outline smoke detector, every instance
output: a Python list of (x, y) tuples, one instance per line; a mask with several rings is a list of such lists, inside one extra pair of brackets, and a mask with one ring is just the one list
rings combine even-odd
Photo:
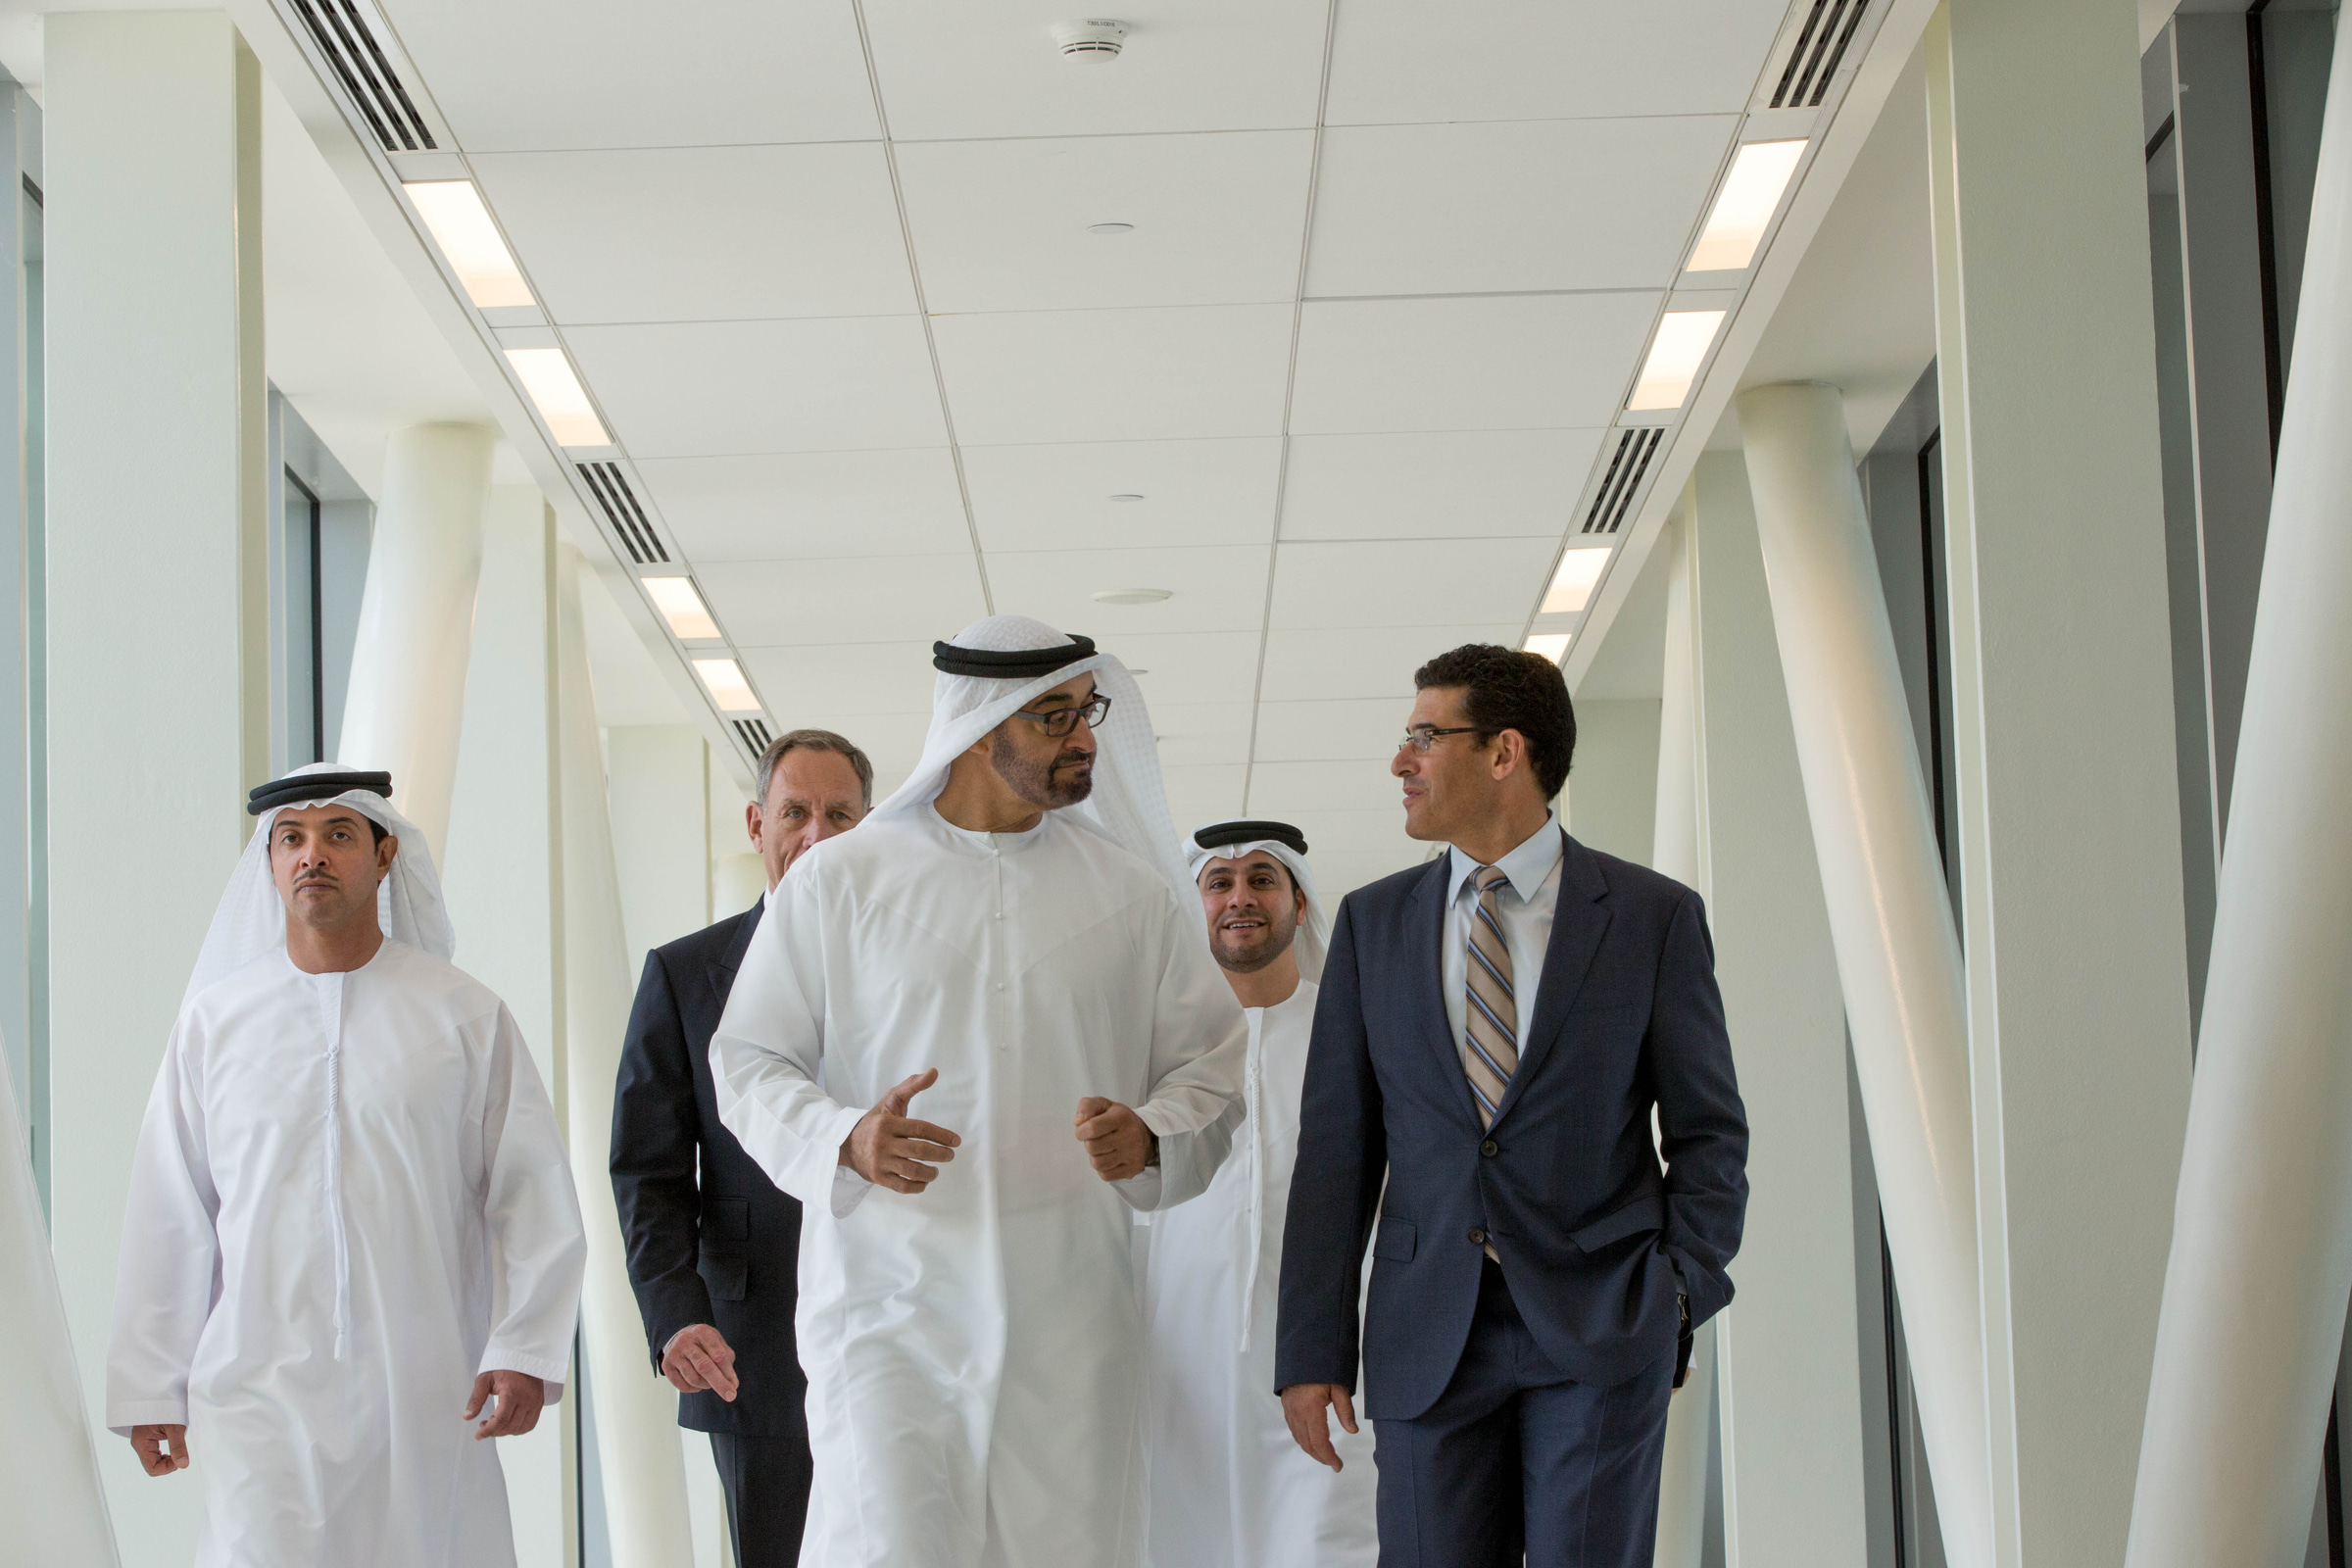
[(1055, 25), (1051, 30), (1059, 51), (1066, 58), (1101, 63), (1115, 59), (1121, 53), (1128, 26), (1121, 21), (1105, 19), (1088, 19)]

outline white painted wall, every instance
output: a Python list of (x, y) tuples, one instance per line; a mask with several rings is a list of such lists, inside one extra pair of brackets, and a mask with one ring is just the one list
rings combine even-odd
[(614, 851), (631, 979), (641, 970), (647, 951), (708, 926), (711, 919), (712, 839), (709, 747), (693, 725), (614, 725), (605, 730), (605, 754)]
[(2132, 0), (1951, 0), (1927, 38), (1959, 846), (1969, 1008), (1996, 1563), (2061, 1567), (2121, 1561), (2124, 1552), (2186, 1111), (2189, 1022), (2142, 130)]
[(1589, 847), (1647, 865), (1652, 857), (1661, 702), (1653, 699), (1583, 701), (1574, 705), (1579, 732), (1572, 770), (1562, 803), (1569, 832)]
[[(496, 992), (514, 1014), (563, 1119), (567, 1098), (562, 1048), (564, 1015), (560, 778), (554, 653), (554, 520), (535, 486), (491, 488), (482, 518), (480, 580), (443, 877), (458, 942), (456, 963)], [(520, 1568), (561, 1568), (576, 1559), (569, 1457), (575, 1407), (568, 1394), (564, 1404), (550, 1407), (535, 1432), (523, 1438), (499, 1440)]]
[[(261, 360), (258, 68), (221, 13), (74, 13), (46, 17), (47, 472), (53, 1230), (60, 1279), (91, 1406), (98, 1411), (130, 1154), (145, 1099), (201, 939), (250, 829), (243, 793), (268, 775), (266, 388)], [(146, 1478), (121, 1438), (102, 1437), (101, 1461), (124, 1562), (169, 1564), (189, 1559), (199, 1509), (194, 1477)]]
[(1726, 1559), (1731, 1568), (1860, 1568), (1867, 1554), (1851, 1200), (1850, 1126), (1843, 1010), (1743, 462), (1736, 452), (1702, 456), (1686, 502), (1697, 741), (1700, 860), (1728, 1023), (1750, 1125), (1749, 1200), (1743, 1246), (1731, 1270), (1738, 1296), (1717, 1323)]

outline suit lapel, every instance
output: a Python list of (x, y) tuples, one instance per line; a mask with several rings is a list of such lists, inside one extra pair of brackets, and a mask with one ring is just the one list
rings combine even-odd
[(1563, 832), (1563, 853), (1552, 927), (1539, 986), (1536, 1014), (1522, 1044), (1520, 1059), (1496, 1112), (1496, 1123), (1508, 1115), (1530, 1078), (1540, 1069), (1563, 1031), (1565, 1018), (1591, 965), (1612, 917), (1601, 901), (1608, 886), (1592, 854)]
[(1406, 934), (1412, 966), (1410, 991), (1419, 1001), (1419, 1032), (1436, 1047), (1443, 1070), (1454, 1084), (1463, 1113), (1475, 1127), (1477, 1113), (1445, 1003), (1444, 959), (1450, 855), (1443, 854), (1429, 865), (1409, 896), (1406, 913)]
[(729, 939), (709, 961), (707, 976), (718, 1008), (721, 1013), (738, 970), (764, 910), (765, 903), (764, 898), (733, 920), (734, 930)]

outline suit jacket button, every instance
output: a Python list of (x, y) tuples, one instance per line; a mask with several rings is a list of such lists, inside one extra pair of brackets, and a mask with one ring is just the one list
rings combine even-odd
[(1483, 1156), (1492, 1157), (1498, 1153), (1498, 1146), (1492, 1138), (1482, 1142), (1480, 1146), (1480, 1152)]
[(1467, 1239), (1471, 1244), (1483, 1247), (1488, 1241), (1487, 1233), (1482, 1228), (1471, 1228), (1467, 1234)]

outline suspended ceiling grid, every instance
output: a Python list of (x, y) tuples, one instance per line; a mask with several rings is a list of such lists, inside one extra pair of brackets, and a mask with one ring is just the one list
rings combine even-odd
[[(1750, 0), (1649, 6), (1513, 4), (1438, 11), (1399, 0), (1228, 2), (1130, 13), (1126, 53), (1106, 66), (1060, 59), (1039, 14), (1004, 4), (710, 5), (646, 14), (614, 4), (388, 2), (384, 14), (498, 219), (646, 497), (742, 656), (775, 724), (837, 727), (873, 752), (887, 789), (917, 754), (929, 693), (928, 642), (994, 607), (1089, 632), (1144, 671), (1178, 822), (1244, 810), (1298, 820), (1340, 890), (1414, 860), (1385, 769), (1420, 659), (1462, 640), (1519, 640), (1788, 11)], [(1102, 605), (1093, 593), (1134, 586), (1171, 591), (1155, 605)]]

